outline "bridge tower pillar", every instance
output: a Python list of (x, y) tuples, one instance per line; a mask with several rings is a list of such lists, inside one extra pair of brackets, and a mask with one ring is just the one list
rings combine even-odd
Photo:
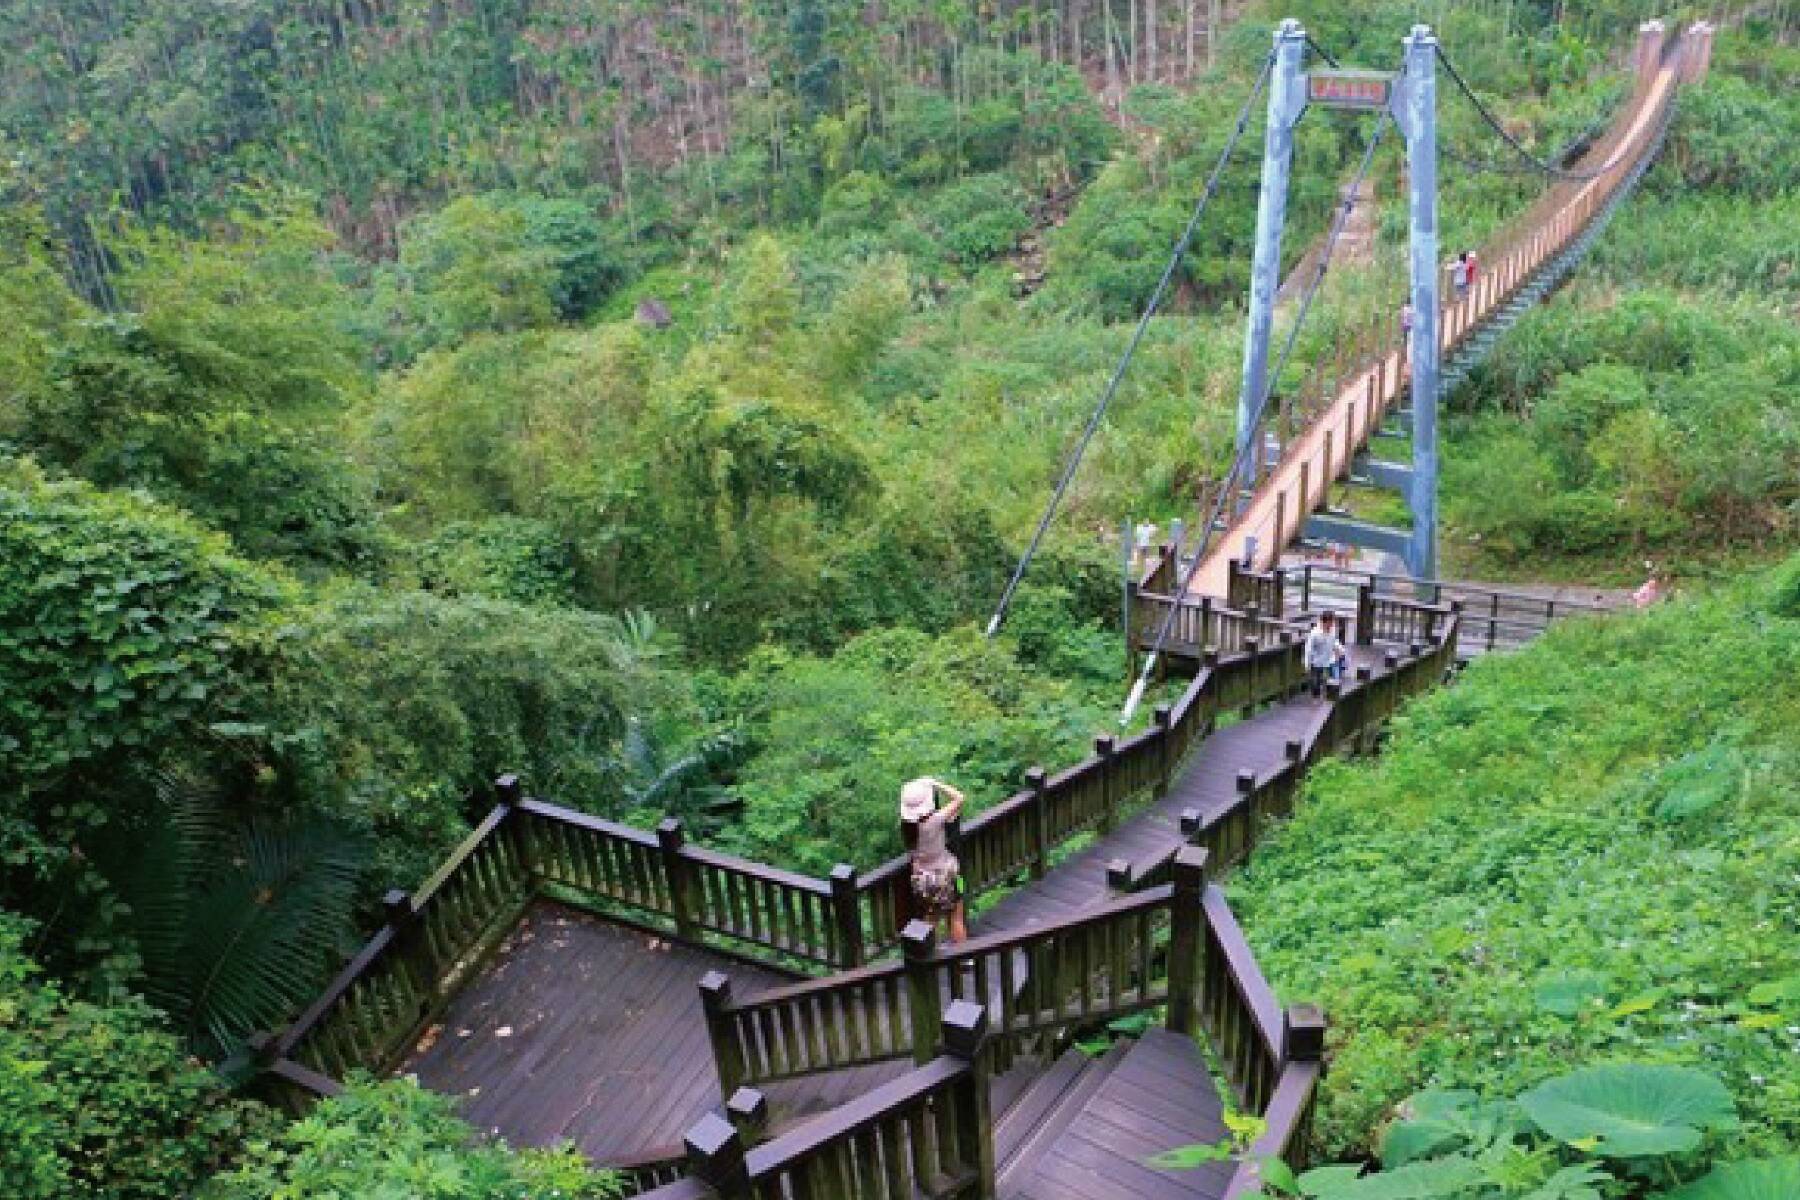
[(1408, 572), (1418, 578), (1437, 578), (1437, 497), (1439, 462), (1437, 438), (1440, 338), (1436, 96), (1438, 43), (1429, 26), (1420, 24), (1404, 41), (1406, 65), (1394, 111), (1406, 140), (1410, 220), (1410, 281), (1413, 316), (1410, 345), (1413, 468), (1407, 496), (1413, 524), (1406, 555)]
[(1243, 368), (1237, 412), (1237, 450), (1248, 454), (1249, 478), (1243, 484), (1252, 487), (1261, 478), (1262, 465), (1261, 427), (1256, 414), (1263, 401), (1276, 295), (1279, 284), (1281, 247), (1294, 146), (1294, 128), (1306, 105), (1306, 87), (1301, 68), (1307, 33), (1296, 19), (1285, 19), (1273, 34), (1275, 61), (1269, 85), (1264, 157), (1259, 196)]

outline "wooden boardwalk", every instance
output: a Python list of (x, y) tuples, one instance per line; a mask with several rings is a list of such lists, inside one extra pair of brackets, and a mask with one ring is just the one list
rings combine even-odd
[[(456, 1098), (469, 1121), (518, 1145), (545, 1146), (568, 1142), (596, 1161), (613, 1163), (677, 1150), (685, 1132), (722, 1102), (696, 984), (708, 971), (725, 970), (740, 998), (791, 983), (793, 977), (542, 901), (505, 940), (480, 975), (459, 991), (445, 1014), (401, 1065), (424, 1085)], [(1208, 815), (1230, 804), (1242, 769), (1264, 777), (1282, 766), (1287, 740), (1311, 744), (1329, 715), (1328, 703), (1303, 697), (1274, 705), (1221, 728), (1197, 747), (1166, 796), (1138, 812), (1036, 881), (1028, 882), (970, 922), (977, 934), (1012, 932), (1071, 915), (1110, 898), (1106, 865), (1113, 860), (1145, 861), (1180, 842), (1179, 818), (1189, 808)], [(776, 1128), (791, 1128), (905, 1073), (910, 1061), (876, 1064), (764, 1085)], [(994, 1113), (1003, 1114), (1047, 1068), (1029, 1058), (995, 1083)], [(1221, 1104), (1203, 1067), (1195, 1067), (1193, 1118), (1216, 1123)], [(1351, 646), (1353, 664), (1380, 667), (1378, 651)]]
[[(1283, 766), (1286, 742), (1296, 739), (1309, 748), (1330, 714), (1329, 703), (1301, 696), (1219, 729), (1192, 751), (1177, 781), (1164, 796), (1038, 879), (1018, 888), (970, 922), (972, 934), (1013, 932), (1075, 914), (1108, 898), (1107, 865), (1116, 858), (1135, 863), (1147, 861), (1184, 841), (1179, 826), (1182, 812), (1194, 808), (1205, 818), (1225, 809), (1234, 799), (1238, 772), (1250, 769), (1261, 779)], [(1381, 647), (1349, 646), (1351, 669), (1368, 665), (1377, 677), (1382, 673)]]

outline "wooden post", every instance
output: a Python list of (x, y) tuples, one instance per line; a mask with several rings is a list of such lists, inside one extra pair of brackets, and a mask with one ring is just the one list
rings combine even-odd
[(974, 1171), (977, 1196), (982, 1200), (991, 1200), (995, 1195), (996, 1161), (993, 1137), (987, 1045), (988, 1015), (985, 1005), (958, 999), (948, 1005), (941, 1017), (944, 1053), (970, 1064), (970, 1087), (960, 1090), (955, 1116), (956, 1138), (959, 1148), (959, 1166)]
[(1116, 739), (1110, 734), (1097, 735), (1094, 741), (1094, 749), (1100, 763), (1099, 767), (1102, 792), (1102, 811), (1098, 827), (1102, 835), (1112, 831), (1115, 821), (1115, 810), (1120, 798), (1114, 760)]
[(423, 937), (418, 915), (410, 895), (402, 889), (392, 889), (384, 894), (382, 904), (385, 923), (391, 932), (390, 951), (402, 965), (403, 970), (414, 980), (418, 1001), (418, 1017), (430, 1006), (439, 988), (438, 969), (427, 938)]
[(1277, 491), (1272, 548), (1275, 557), (1274, 561), (1278, 563), (1282, 549), (1285, 545), (1284, 539), (1288, 493), (1285, 488)]
[(726, 1103), (726, 1117), (745, 1146), (754, 1146), (763, 1140), (768, 1127), (768, 1103), (762, 1092), (750, 1087), (740, 1087), (732, 1093)]
[(684, 825), (678, 817), (666, 817), (657, 825), (656, 831), (677, 937), (685, 941), (699, 942), (697, 898), (694, 893), (694, 873), (683, 851), (685, 840)]
[(746, 1072), (741, 1046), (731, 1030), (733, 1024), (728, 1011), (731, 1004), (731, 988), (729, 978), (721, 972), (709, 971), (698, 983), (703, 1013), (722, 1096), (729, 1096), (738, 1090)]
[(846, 968), (862, 965), (865, 957), (858, 874), (855, 868), (848, 864), (839, 863), (832, 868), (829, 877), (832, 894), (832, 903), (839, 943), (838, 964)]
[(1322, 502), (1328, 502), (1332, 483), (1336, 477), (1333, 467), (1333, 431), (1327, 427), (1324, 432), (1323, 437)]
[(1253, 636), (1246, 636), (1243, 640), (1243, 648), (1248, 657), (1247, 669), (1248, 675), (1247, 689), (1243, 698), (1242, 715), (1246, 717), (1251, 716), (1258, 698), (1258, 684), (1260, 661), (1260, 638)]
[(684, 1139), (689, 1174), (712, 1189), (718, 1200), (748, 1200), (753, 1194), (743, 1142), (735, 1128), (724, 1118), (714, 1113), (707, 1113), (689, 1130)]
[(516, 861), (522, 869), (525, 877), (522, 882), (528, 887), (534, 885), (539, 869), (537, 851), (532, 827), (520, 807), (523, 798), (521, 782), (516, 774), (507, 773), (497, 777), (493, 783), (497, 801), (506, 811), (500, 827), (510, 833)]
[(1029, 826), (1033, 840), (1030, 870), (1033, 879), (1041, 879), (1045, 876), (1050, 845), (1048, 800), (1045, 768), (1040, 765), (1034, 765), (1025, 771), (1024, 782), (1032, 794), (1032, 819)]
[(1374, 608), (1373, 585), (1369, 583), (1358, 585), (1357, 599), (1355, 643), (1359, 645), (1372, 645), (1374, 638)]
[(1196, 846), (1184, 846), (1177, 852), (1173, 866), (1171, 929), (1168, 964), (1167, 1029), (1191, 1037), (1195, 1030), (1202, 968), (1201, 955), (1204, 942), (1202, 927), (1205, 920), (1203, 898), (1206, 885), (1207, 850)]
[(1175, 733), (1172, 727), (1172, 711), (1169, 704), (1156, 704), (1152, 711), (1153, 727), (1158, 730), (1159, 760), (1158, 778), (1153, 788), (1153, 795), (1159, 799), (1166, 794), (1179, 758), (1175, 742)]
[(941, 1036), (940, 994), (935, 961), (936, 945), (936, 929), (922, 920), (910, 921), (900, 935), (908, 990), (908, 1002), (915, 1064), (923, 1066), (932, 1059)]
[(1325, 1042), (1326, 1021), (1320, 1009), (1311, 1004), (1302, 1003), (1289, 1006), (1283, 1013), (1283, 1032), (1282, 1062), (1314, 1062), (1322, 1060)]

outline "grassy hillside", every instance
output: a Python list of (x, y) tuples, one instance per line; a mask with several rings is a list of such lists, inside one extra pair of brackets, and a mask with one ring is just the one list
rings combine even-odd
[(1476, 662), (1457, 686), (1410, 705), (1379, 761), (1331, 766), (1314, 775), (1296, 817), (1262, 848), (1229, 888), (1260, 959), (1284, 998), (1318, 1000), (1331, 1017), (1330, 1060), (1317, 1136), (1334, 1158), (1372, 1151), (1400, 1102), (1421, 1089), (1471, 1089), (1498, 1101), (1581, 1064), (1633, 1061), (1692, 1064), (1721, 1075), (1735, 1101), (1742, 1125), (1721, 1137), (1728, 1157), (1791, 1150), (1800, 1135), (1800, 748), (1792, 734), (1800, 724), (1800, 558), (1736, 586), (1640, 614), (1561, 626), (1523, 652)]

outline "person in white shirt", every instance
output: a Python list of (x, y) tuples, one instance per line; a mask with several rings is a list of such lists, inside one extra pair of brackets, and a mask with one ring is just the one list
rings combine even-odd
[(1308, 672), (1310, 692), (1316, 698), (1323, 697), (1327, 681), (1336, 682), (1340, 680), (1345, 653), (1343, 645), (1337, 634), (1337, 615), (1327, 610), (1307, 634), (1303, 649), (1303, 660)]
[[(964, 804), (964, 794), (949, 785), (929, 777), (908, 781), (902, 788), (899, 811), (910, 860), (910, 883), (915, 903), (925, 919), (933, 924), (946, 923), (949, 943), (967, 940), (962, 878), (958, 860), (948, 847), (948, 825), (959, 816)], [(939, 805), (940, 795), (947, 801)]]

